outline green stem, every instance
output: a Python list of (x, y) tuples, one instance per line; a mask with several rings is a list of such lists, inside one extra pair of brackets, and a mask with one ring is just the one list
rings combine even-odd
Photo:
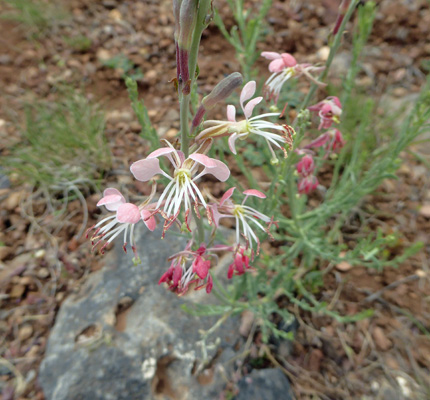
[[(192, 91), (195, 79), (198, 54), (201, 36), (203, 31), (206, 27), (206, 19), (211, 2), (210, 0), (202, 0), (199, 5), (197, 21), (193, 36), (192, 42), (189, 54), (189, 70), (191, 81), (190, 86)], [(181, 137), (181, 149), (187, 159), (189, 155), (189, 117), (190, 95), (182, 94), (180, 102), (180, 115)]]
[(189, 108), (190, 96), (182, 94), (180, 102), (180, 116), (181, 138), (181, 149), (184, 154), (185, 158), (188, 158), (189, 154)]

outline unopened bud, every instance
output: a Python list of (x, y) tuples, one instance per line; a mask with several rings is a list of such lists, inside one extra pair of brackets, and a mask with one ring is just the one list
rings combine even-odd
[(179, 32), (180, 26), (180, 11), (182, 0), (173, 0), (173, 10), (175, 26), (174, 36), (176, 42), (178, 39)]
[(270, 161), (271, 165), (275, 166), (279, 165), (279, 159), (277, 158), (272, 158)]
[(238, 72), (234, 72), (219, 82), (211, 92), (211, 93), (203, 98), (200, 106), (193, 120), (192, 125), (192, 129), (200, 125), (206, 111), (212, 109), (217, 103), (226, 99), (231, 95), (234, 90), (242, 85), (243, 81), (242, 75)]
[(234, 72), (219, 82), (211, 92), (211, 93), (202, 99), (202, 104), (207, 111), (214, 107), (217, 103), (226, 99), (231, 95), (234, 90), (242, 85), (243, 81), (242, 75), (238, 72)]
[(178, 44), (181, 49), (190, 49), (192, 41), (193, 34), (195, 27), (197, 19), (197, 0), (183, 0), (180, 6), (179, 21), (179, 31)]
[(342, 23), (345, 15), (347, 11), (349, 6), (350, 0), (342, 0), (342, 1), (339, 7), (339, 11), (333, 32), (334, 36), (335, 35), (337, 34)]

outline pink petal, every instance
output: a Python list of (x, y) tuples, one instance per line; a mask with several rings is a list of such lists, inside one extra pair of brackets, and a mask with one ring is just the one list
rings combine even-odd
[(236, 141), (238, 137), (237, 133), (234, 133), (229, 137), (228, 142), (229, 147), (232, 153), (235, 155), (237, 154), (235, 147), (235, 141)]
[(308, 107), (309, 110), (312, 111), (320, 111), (323, 106), (326, 103), (322, 102), (320, 102)]
[(155, 158), (169, 154), (175, 151), (173, 148), (165, 147), (161, 148), (160, 148), (150, 153), (147, 157), (147, 159), (150, 159)]
[(224, 202), (228, 200), (232, 196), (234, 191), (236, 188), (237, 187), (233, 187), (231, 188), (225, 192), (221, 199), (220, 199), (219, 204), (221, 207), (224, 203)]
[(282, 58), (274, 60), (269, 64), (269, 71), (273, 73), (275, 73), (283, 71), (285, 68), (284, 62)]
[(333, 102), (334, 102), (337, 107), (342, 108), (342, 105), (338, 97), (334, 96), (331, 96), (327, 99), (329, 99)]
[(227, 117), (228, 121), (232, 122), (236, 122), (236, 110), (235, 106), (232, 105), (228, 105), (227, 108)]
[(230, 176), (230, 171), (227, 165), (220, 161), (212, 159), (215, 163), (215, 167), (205, 167), (204, 173), (202, 174), (210, 174), (222, 182), (226, 181)]
[(119, 195), (123, 198), (124, 198), (120, 191), (114, 188), (108, 188), (104, 190), (103, 195), (105, 197), (109, 195)]
[(107, 196), (105, 195), (102, 199), (101, 198), (97, 204), (98, 208), (99, 207), (104, 205), (110, 211), (116, 211), (121, 204), (125, 203), (125, 201), (124, 197), (120, 194), (120, 195), (116, 194), (112, 194)]
[(284, 63), (285, 67), (294, 67), (297, 63), (296, 59), (290, 54), (288, 53), (284, 53), (281, 55)]
[(321, 108), (320, 112), (323, 114), (326, 114), (332, 112), (332, 105), (329, 103), (325, 103)]
[(198, 275), (200, 279), (205, 279), (208, 274), (210, 266), (210, 261), (205, 261), (200, 257), (198, 257), (193, 264), (193, 272), (194, 272)]
[(266, 196), (265, 194), (255, 189), (244, 190), (243, 194), (247, 196), (253, 196), (264, 199)]
[(117, 211), (117, 218), (120, 223), (128, 223), (135, 224), (139, 221), (141, 217), (140, 215), (139, 208), (135, 205), (130, 203), (126, 203), (121, 205), (120, 205)]
[(321, 135), (305, 147), (307, 148), (311, 148), (316, 147), (316, 148), (324, 146), (330, 139), (330, 135), (327, 133), (325, 133)]
[(270, 60), (280, 59), (282, 57), (281, 54), (280, 54), (276, 52), (262, 52), (261, 55), (263, 57)]
[(138, 180), (145, 182), (149, 180), (154, 176), (162, 172), (162, 171), (159, 165), (159, 158), (147, 158), (133, 163), (130, 168), (131, 171), (135, 178)]
[(189, 158), (205, 166), (205, 167), (212, 168), (216, 167), (215, 159), (213, 159), (203, 154), (196, 153), (189, 155)]
[(213, 279), (211, 275), (209, 275), (207, 281), (206, 289), (206, 293), (209, 294), (211, 291), (213, 287)]
[(149, 218), (148, 218), (152, 213), (149, 211), (144, 209), (140, 211), (140, 214), (143, 221), (147, 227), (150, 231), (154, 231), (156, 227), (156, 221), (154, 217), (153, 216)]
[(263, 100), (263, 97), (256, 97), (248, 102), (244, 110), (245, 118), (248, 119), (252, 114), (254, 107), (258, 104)]
[(248, 100), (255, 94), (256, 88), (256, 82), (254, 81), (249, 81), (243, 88), (240, 97), (240, 102), (242, 109), (244, 108), (243, 103)]

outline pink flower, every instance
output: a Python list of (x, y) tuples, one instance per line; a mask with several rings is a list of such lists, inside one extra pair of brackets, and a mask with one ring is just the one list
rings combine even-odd
[(231, 247), (221, 246), (208, 249), (203, 242), (195, 252), (191, 250), (192, 241), (190, 241), (184, 250), (170, 257), (171, 263), (170, 268), (160, 277), (159, 284), (166, 282), (169, 286), (169, 289), (179, 295), (185, 294), (191, 285), (195, 285), (194, 290), (199, 290), (205, 288), (207, 293), (211, 292), (213, 285), (213, 279), (209, 272), (211, 266), (211, 262), (208, 258), (210, 252), (220, 250), (231, 250)]
[(133, 252), (137, 255), (134, 237), (134, 226), (142, 219), (149, 230), (153, 231), (156, 226), (156, 222), (152, 214), (155, 208), (155, 203), (149, 204), (152, 197), (155, 192), (155, 185), (152, 193), (147, 201), (139, 206), (127, 202), (122, 194), (116, 188), (109, 188), (104, 191), (103, 197), (97, 204), (97, 206), (105, 206), (109, 211), (113, 211), (116, 213), (103, 219), (87, 231), (87, 238), (90, 231), (96, 229), (91, 238), (93, 245), (93, 250), (100, 242), (104, 241), (106, 243), (99, 249), (103, 255), (105, 247), (115, 239), (120, 234), (124, 233), (124, 241), (123, 248), (126, 252), (127, 238), (132, 247)]
[(229, 265), (227, 276), (229, 280), (235, 275), (242, 275), (248, 270), (252, 268), (249, 264), (250, 260), (250, 254), (245, 254), (250, 252), (245, 248), (240, 246), (234, 256), (234, 261)]
[[(132, 173), (136, 179), (144, 182), (150, 180), (156, 175), (160, 174), (168, 178), (170, 181), (159, 198), (156, 207), (166, 220), (166, 230), (177, 217), (181, 209), (181, 205), (185, 204), (185, 215), (186, 221), (193, 203), (197, 215), (199, 205), (207, 206), (206, 202), (196, 183), (199, 178), (209, 173), (219, 180), (223, 182), (229, 178), (230, 174), (229, 168), (222, 162), (200, 153), (197, 151), (208, 151), (210, 145), (210, 141), (206, 141), (196, 152), (192, 154), (186, 159), (181, 151), (174, 149), (172, 145), (166, 141), (168, 147), (161, 148), (148, 155), (147, 158), (133, 163), (130, 168)], [(170, 162), (174, 169), (172, 176), (171, 176), (161, 169), (159, 159), (162, 156), (166, 157)]]
[(300, 178), (298, 184), (298, 190), (299, 194), (308, 194), (317, 188), (317, 187), (319, 183), (317, 179), (314, 175), (308, 175), (310, 176), (305, 176)]
[(337, 129), (331, 129), (321, 135), (305, 147), (307, 149), (313, 148), (324, 147), (328, 151), (335, 151), (342, 148), (346, 143), (343, 137), (341, 132)]
[(342, 106), (338, 98), (334, 96), (330, 96), (324, 100), (312, 106), (307, 108), (311, 111), (318, 112), (320, 119), (319, 130), (324, 129), (330, 128), (333, 122), (338, 123), (340, 122), (340, 116), (342, 112)]
[[(234, 218), (236, 221), (236, 245), (240, 245), (240, 237), (242, 234), (252, 250), (253, 241), (257, 243), (257, 255), (259, 251), (260, 242), (257, 236), (254, 232), (248, 221), (250, 221), (259, 228), (264, 231), (270, 236), (269, 228), (274, 223), (273, 219), (250, 207), (244, 204), (249, 196), (254, 196), (263, 199), (267, 197), (264, 194), (254, 189), (246, 190), (242, 193), (245, 195), (244, 199), (240, 205), (236, 204), (231, 200), (235, 187), (234, 187), (225, 192), (218, 204), (211, 204), (212, 216), (215, 226), (218, 226), (220, 218)], [(259, 221), (266, 223), (268, 227), (264, 227)]]
[(251, 134), (259, 135), (265, 139), (268, 145), (274, 159), (277, 159), (272, 146), (280, 149), (284, 152), (285, 158), (287, 155), (287, 151), (282, 145), (286, 143), (291, 147), (293, 138), (294, 130), (290, 127), (286, 125), (281, 125), (263, 120), (267, 117), (279, 116), (281, 113), (267, 113), (251, 117), (254, 109), (263, 99), (261, 96), (251, 99), (254, 95), (256, 90), (256, 81), (249, 81), (243, 88), (240, 97), (240, 103), (245, 119), (241, 121), (236, 121), (236, 108), (232, 105), (228, 105), (227, 110), (227, 117), (228, 121), (219, 121), (213, 120), (205, 121), (203, 125), (203, 130), (196, 138), (197, 142), (212, 137), (216, 137), (229, 136), (229, 147), (233, 154), (237, 154), (235, 144), (237, 139), (244, 140)]
[(325, 86), (327, 85), (319, 81), (311, 74), (321, 72), (326, 67), (317, 67), (310, 64), (298, 64), (295, 58), (289, 53), (264, 52), (260, 54), (267, 59), (271, 60), (269, 66), (269, 70), (272, 74), (265, 84), (265, 95), (267, 99), (274, 99), (275, 104), (278, 100), (280, 92), (284, 84), (292, 77), (299, 77), (302, 75), (306, 76), (310, 81), (320, 86)]
[(297, 164), (296, 169), (299, 174), (304, 177), (311, 175), (312, 175), (315, 169), (315, 163), (313, 157), (309, 154), (305, 154)]

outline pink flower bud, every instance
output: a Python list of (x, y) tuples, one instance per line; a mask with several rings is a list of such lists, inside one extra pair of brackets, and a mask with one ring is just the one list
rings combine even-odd
[(315, 164), (312, 156), (307, 154), (297, 163), (296, 168), (297, 171), (303, 178), (312, 174), (315, 168)]

